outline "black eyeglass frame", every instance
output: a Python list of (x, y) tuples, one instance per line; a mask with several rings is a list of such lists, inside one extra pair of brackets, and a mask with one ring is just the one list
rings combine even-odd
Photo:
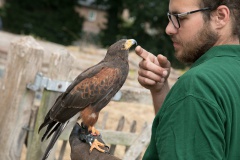
[[(181, 18), (187, 16), (187, 15), (202, 11), (210, 10), (210, 8), (208, 7), (200, 9), (199, 9), (187, 12), (176, 14), (172, 14), (168, 12), (167, 15), (169, 20), (171, 21), (175, 28), (179, 29), (180, 27), (180, 22), (179, 18)], [(171, 16), (175, 16), (177, 20), (178, 24), (179, 27), (176, 26), (173, 21)]]

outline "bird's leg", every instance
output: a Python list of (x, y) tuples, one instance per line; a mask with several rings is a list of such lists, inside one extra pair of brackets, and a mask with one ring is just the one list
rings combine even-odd
[(96, 136), (100, 135), (100, 133), (97, 129), (96, 130), (94, 126), (89, 126), (88, 129), (89, 133), (90, 131), (92, 135)]
[(101, 152), (106, 153), (108, 153), (108, 151), (101, 148), (99, 147), (107, 147), (109, 151), (109, 147), (103, 143), (98, 141), (97, 138), (97, 136), (100, 136), (101, 139), (101, 137), (100, 133), (97, 129), (96, 130), (94, 126), (90, 126), (89, 125), (88, 130), (91, 134), (91, 135), (95, 137), (92, 143), (90, 143), (91, 146), (89, 152), (91, 153), (94, 148)]
[[(96, 139), (99, 138), (101, 140), (102, 140), (101, 137), (100, 132), (95, 129), (94, 127), (90, 126), (91, 127), (86, 127), (82, 122), (79, 134), (80, 132), (79, 138), (81, 141), (86, 142), (91, 146), (89, 152), (91, 153), (94, 148), (101, 152), (105, 153), (109, 153), (109, 151), (109, 147), (108, 146), (103, 143), (105, 142), (100, 142)], [(104, 147), (108, 148), (108, 149), (106, 150), (105, 150), (99, 147)]]

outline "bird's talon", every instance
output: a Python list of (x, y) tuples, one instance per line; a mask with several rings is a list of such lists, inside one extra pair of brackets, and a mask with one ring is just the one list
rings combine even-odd
[(100, 142), (96, 139), (95, 139), (90, 148), (89, 153), (91, 153), (94, 148), (103, 153), (105, 153), (109, 152), (99, 147), (107, 147), (109, 150), (109, 147), (105, 145), (105, 144)]
[(96, 127), (90, 126), (88, 128), (89, 134), (90, 132), (93, 136), (97, 136), (101, 134), (100, 133), (97, 129), (94, 128)]
[(109, 151), (110, 147), (106, 145), (103, 147), (106, 147)]
[(109, 150), (110, 152), (110, 147), (106, 145), (104, 146), (108, 149), (104, 150), (104, 153), (106, 153), (110, 154)]

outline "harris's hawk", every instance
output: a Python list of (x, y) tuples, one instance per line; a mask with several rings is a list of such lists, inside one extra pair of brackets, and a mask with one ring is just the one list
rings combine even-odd
[[(48, 126), (41, 140), (44, 140), (48, 138), (54, 133), (54, 134), (47, 148), (43, 157), (43, 160), (47, 158), (53, 146), (60, 135), (66, 126), (70, 118), (76, 114), (80, 112), (83, 124), (87, 127), (89, 132), (94, 135), (99, 135), (98, 131), (94, 129), (93, 125), (97, 122), (99, 113), (110, 101), (113, 96), (117, 93), (124, 83), (127, 77), (129, 69), (128, 58), (129, 48), (137, 42), (133, 39), (123, 39), (118, 41), (109, 47), (104, 59), (97, 64), (87, 69), (80, 74), (76, 78), (66, 90), (66, 91), (59, 96), (54, 104), (45, 117), (44, 121), (39, 128), (39, 131), (46, 126)], [(98, 147), (98, 145), (101, 146), (102, 144), (95, 140), (90, 149), (91, 152), (94, 147), (100, 151), (103, 152), (105, 151)]]

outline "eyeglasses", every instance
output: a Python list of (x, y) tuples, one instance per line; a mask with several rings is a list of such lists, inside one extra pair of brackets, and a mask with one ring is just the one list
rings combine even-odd
[(172, 14), (168, 12), (167, 14), (169, 21), (171, 21), (175, 28), (179, 29), (180, 27), (180, 18), (184, 17), (190, 14), (202, 11), (211, 10), (209, 9), (211, 8), (208, 7), (200, 9), (187, 12), (176, 14)]

